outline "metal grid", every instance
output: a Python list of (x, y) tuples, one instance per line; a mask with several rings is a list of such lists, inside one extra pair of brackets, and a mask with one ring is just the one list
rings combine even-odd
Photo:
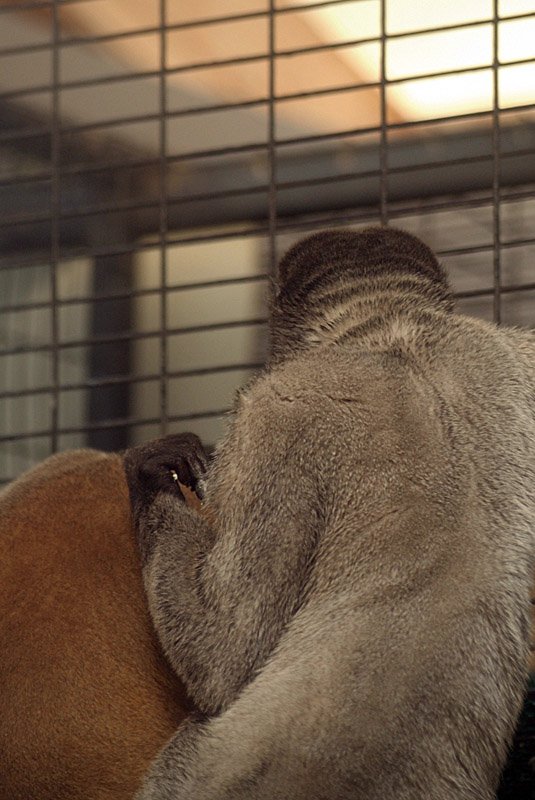
[[(535, 9), (511, 10), (497, 0), (487, 0), (488, 11), (477, 18), (395, 31), (389, 23), (391, 0), (339, 0), (295, 4), (274, 0), (242, 2), (237, 13), (223, 15), (207, 0), (198, 4), (198, 17), (180, 18), (185, 5), (163, 0), (143, 3), (149, 22), (105, 31), (76, 28), (77, 15), (93, 7), (95, 20), (112, 10), (112, 0), (57, 0), (53, 2), (9, 2), (0, 4), (0, 198), (0, 482), (5, 482), (55, 450), (84, 445), (115, 449), (165, 431), (193, 429), (210, 445), (216, 440), (232, 390), (263, 362), (267, 281), (280, 252), (306, 232), (337, 225), (397, 224), (425, 237), (449, 269), (462, 310), (497, 321), (533, 326), (535, 315), (535, 158), (535, 105), (500, 102), (501, 73), (535, 62), (533, 58), (500, 59), (500, 26), (533, 24)], [(390, 76), (389, 52), (395, 42), (481, 29), (491, 29), (492, 45), (488, 60), (470, 67), (430, 69), (422, 62), (414, 75)], [(394, 93), (408, 84), (476, 74), (490, 77), (490, 99), (484, 109), (401, 119), (392, 113)], [(360, 50), (374, 47), (376, 75), (325, 85), (313, 82), (291, 91), (284, 84), (292, 66)], [(349, 28), (343, 37), (288, 45), (287, 26), (334, 7), (369, 8), (372, 3), (377, 26), (370, 36)], [(173, 52), (174, 37), (236, 29), (234, 53), (202, 53), (180, 63)], [(228, 71), (259, 76), (258, 88), (232, 93), (207, 90), (201, 79)], [(314, 122), (302, 122), (314, 104), (338, 101), (350, 110), (347, 123), (330, 123), (323, 113)], [(261, 27), (264, 45), (249, 53), (241, 33), (243, 24)], [(124, 57), (123, 47), (151, 42), (149, 57), (140, 66)], [(360, 122), (359, 111), (371, 97), (375, 108), (368, 122)]]

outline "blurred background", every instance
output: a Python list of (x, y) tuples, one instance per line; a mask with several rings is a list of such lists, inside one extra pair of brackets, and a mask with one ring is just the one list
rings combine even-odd
[(501, 323), (535, 326), (535, 0), (452, 0), (423, 3), (419, 0), (196, 0), (61, 0), (0, 2), (0, 483), (5, 483), (56, 450), (86, 445), (113, 451), (168, 431), (194, 430), (209, 447), (218, 440), (233, 393), (263, 362), (266, 343), (265, 319), (270, 275), (279, 254), (303, 235), (324, 227), (390, 223), (416, 233), (435, 249), (450, 275), (461, 311)]

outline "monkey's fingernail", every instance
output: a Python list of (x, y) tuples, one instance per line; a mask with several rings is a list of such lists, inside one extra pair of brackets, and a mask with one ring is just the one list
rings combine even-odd
[(177, 472), (173, 469), (170, 470), (173, 480), (176, 482), (178, 482), (178, 476)]

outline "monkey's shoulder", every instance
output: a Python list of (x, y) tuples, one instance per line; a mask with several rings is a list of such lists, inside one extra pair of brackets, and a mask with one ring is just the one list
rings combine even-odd
[(343, 444), (353, 451), (362, 453), (373, 440), (376, 447), (392, 448), (399, 439), (401, 429), (406, 431), (420, 425), (422, 414), (429, 414), (426, 392), (414, 392), (414, 378), (407, 366), (394, 355), (354, 351), (345, 352), (334, 348), (309, 352), (304, 356), (287, 362), (264, 374), (242, 394), (237, 410), (235, 432), (249, 443), (263, 441), (270, 450), (292, 447), (309, 452), (339, 452)]
[(257, 411), (261, 405), (294, 408), (297, 414), (299, 408), (307, 407), (330, 406), (338, 401), (346, 403), (361, 403), (368, 393), (368, 388), (392, 379), (388, 366), (382, 356), (363, 351), (347, 352), (322, 348), (286, 362), (263, 374), (240, 394), (240, 403), (245, 407), (253, 404)]

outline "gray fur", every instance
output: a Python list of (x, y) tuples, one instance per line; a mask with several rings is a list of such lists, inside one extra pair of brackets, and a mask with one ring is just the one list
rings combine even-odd
[(528, 651), (529, 591), (535, 555), (535, 340), (532, 334), (498, 327), (454, 313), (446, 279), (429, 248), (410, 235), (390, 229), (371, 229), (361, 232), (333, 231), (315, 235), (294, 247), (280, 264), (271, 313), (271, 352), (267, 368), (238, 396), (234, 416), (204, 483), (213, 528), (169, 492), (160, 492), (138, 512), (140, 539), (153, 541), (143, 575), (152, 615), (166, 653), (206, 718), (189, 721), (160, 753), (139, 797), (147, 800), (490, 800), (494, 795), (523, 696)]

